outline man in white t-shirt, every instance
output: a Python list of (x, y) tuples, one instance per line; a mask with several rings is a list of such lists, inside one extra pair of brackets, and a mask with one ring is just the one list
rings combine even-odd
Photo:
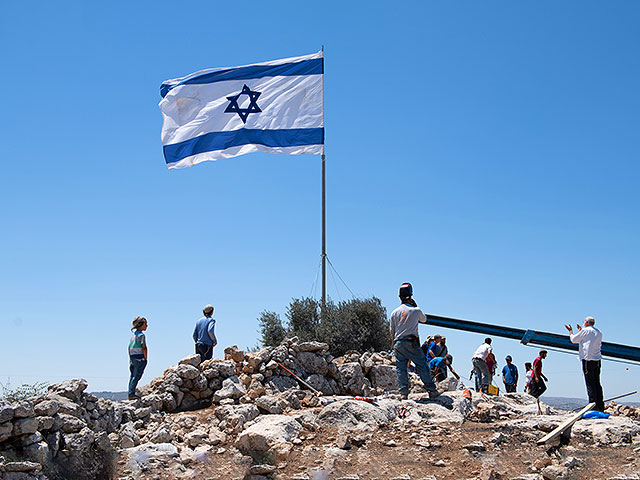
[(492, 351), (491, 345), (492, 339), (487, 337), (482, 345), (479, 346), (472, 356), (473, 372), (475, 375), (475, 387), (477, 392), (482, 390), (484, 393), (488, 393), (489, 375), (488, 367), (485, 360)]
[(602, 334), (598, 329), (594, 327), (595, 321), (594, 317), (587, 316), (583, 323), (583, 327), (576, 325), (578, 331), (574, 335), (572, 326), (565, 324), (565, 328), (569, 331), (571, 342), (579, 344), (579, 358), (581, 362), (587, 390), (589, 402), (595, 402), (594, 410), (604, 412), (604, 407), (603, 390), (600, 382)]

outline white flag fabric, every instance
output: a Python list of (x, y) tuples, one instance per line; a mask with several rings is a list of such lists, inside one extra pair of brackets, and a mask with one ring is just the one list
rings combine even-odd
[(323, 79), (323, 51), (315, 54), (238, 67), (203, 70), (184, 77), (165, 81), (161, 87), (162, 99), (159, 104), (164, 120), (161, 135), (166, 163), (169, 169), (188, 167), (204, 161), (227, 158), (258, 151), (262, 152), (288, 154), (324, 154)]

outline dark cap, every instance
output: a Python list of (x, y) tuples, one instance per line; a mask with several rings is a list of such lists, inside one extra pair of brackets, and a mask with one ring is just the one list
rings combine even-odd
[(400, 286), (399, 293), (400, 298), (407, 298), (412, 296), (413, 295), (413, 291), (412, 286), (410, 283), (406, 282)]
[(512, 357), (509, 355), (507, 355), (505, 359), (507, 361), (512, 361)]

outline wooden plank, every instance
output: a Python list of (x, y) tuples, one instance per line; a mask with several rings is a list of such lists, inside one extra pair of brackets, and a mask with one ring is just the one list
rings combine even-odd
[(551, 432), (546, 435), (537, 442), (538, 445), (542, 445), (547, 443), (560, 435), (580, 419), (584, 413), (593, 409), (595, 405), (595, 401), (585, 406), (581, 411), (577, 413), (569, 419), (564, 422)]

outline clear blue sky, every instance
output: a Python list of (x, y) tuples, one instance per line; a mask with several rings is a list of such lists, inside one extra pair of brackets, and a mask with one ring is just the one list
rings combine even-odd
[[(320, 258), (320, 157), (253, 154), (176, 171), (166, 170), (160, 139), (160, 82), (206, 68), (239, 65), (311, 53), (325, 47), (328, 254), (341, 276), (358, 296), (379, 296), (389, 312), (396, 306), (399, 283), (412, 281), (418, 302), (426, 312), (524, 328), (563, 332), (562, 324), (593, 314), (608, 341), (638, 345), (637, 321), (640, 308), (640, 224), (638, 186), (640, 150), (640, 56), (639, 3), (634, 1), (580, 2), (247, 2), (108, 2), (5, 2), (0, 20), (2, 99), (1, 105), (0, 244), (0, 381), (14, 384), (85, 376), (92, 390), (125, 390), (128, 378), (126, 350), (131, 320), (137, 315), (147, 316), (150, 359), (144, 383), (193, 350), (191, 331), (205, 303), (215, 304), (220, 345), (254, 346), (258, 339), (256, 318), (264, 308), (283, 314), (290, 299), (310, 294)], [(552, 352), (546, 363), (550, 395), (586, 396), (576, 357)], [(624, 393), (640, 386), (640, 367), (605, 362), (605, 396)], [(466, 373), (481, 336), (447, 331), (456, 369)], [(510, 352), (519, 367), (537, 353), (512, 341), (495, 339), (499, 362)], [(347, 290), (329, 278), (329, 295), (336, 300), (350, 298)], [(434, 330), (421, 326), (423, 337)]]

